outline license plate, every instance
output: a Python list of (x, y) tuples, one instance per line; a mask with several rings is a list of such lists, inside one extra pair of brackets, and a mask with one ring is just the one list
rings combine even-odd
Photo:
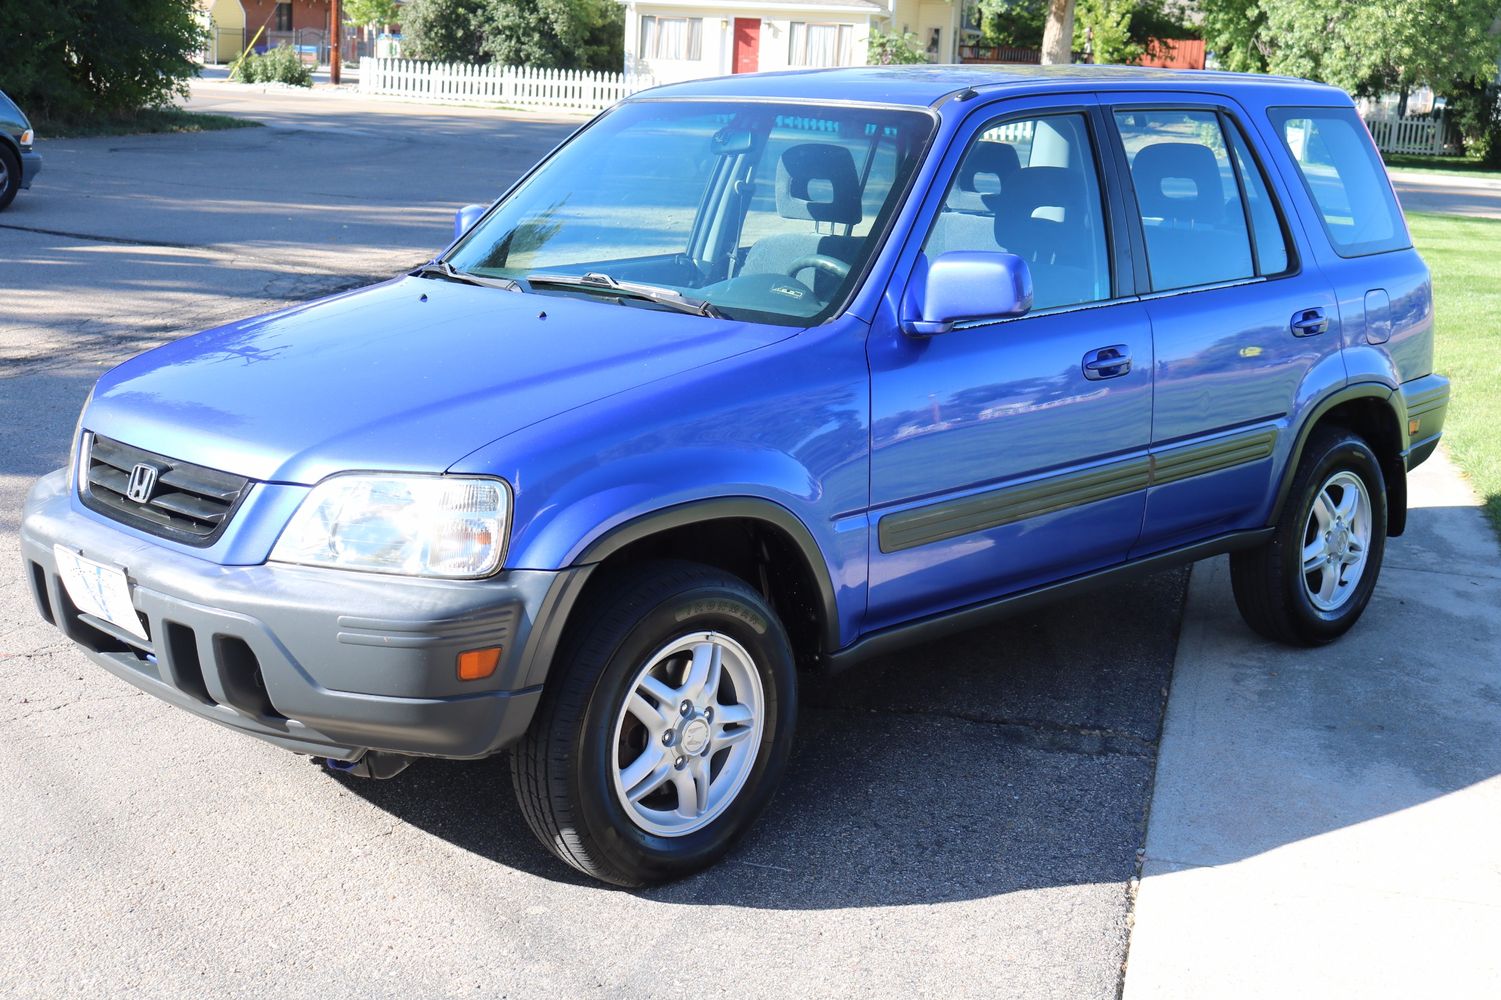
[(144, 640), (148, 638), (131, 600), (128, 582), (124, 571), (86, 558), (61, 546), (55, 546), (54, 551), (60, 576), (71, 601), (82, 611), (104, 620)]

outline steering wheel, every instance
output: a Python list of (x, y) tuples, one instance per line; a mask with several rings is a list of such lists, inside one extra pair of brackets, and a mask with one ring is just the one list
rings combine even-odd
[(831, 275), (837, 281), (842, 281), (850, 272), (850, 264), (829, 255), (820, 253), (805, 254), (797, 258), (788, 265), (785, 273), (790, 277), (795, 277), (801, 271), (808, 268), (813, 268)]

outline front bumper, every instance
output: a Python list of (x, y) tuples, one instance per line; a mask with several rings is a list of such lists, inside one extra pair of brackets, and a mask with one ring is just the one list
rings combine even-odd
[[(105, 669), (150, 694), (203, 717), (297, 752), (355, 761), (368, 750), (469, 759), (493, 753), (524, 734), (541, 695), (538, 644), (549, 630), (535, 627), (569, 585), (572, 572), (512, 571), (484, 581), (434, 581), (276, 564), (225, 566), (167, 549), (74, 507), (66, 474), (61, 470), (39, 480), (26, 501), (21, 531), (23, 565), (39, 611)], [(126, 571), (134, 604), (151, 639), (145, 641), (78, 610), (57, 574), (55, 544)], [(458, 681), (455, 661), (460, 651), (501, 645), (502, 660), (494, 675), (483, 681)]]
[(40, 153), (34, 150), (23, 150), (20, 155), (21, 163), (21, 175), (20, 188), (29, 189), (34, 179), (40, 171), (42, 163), (42, 157)]

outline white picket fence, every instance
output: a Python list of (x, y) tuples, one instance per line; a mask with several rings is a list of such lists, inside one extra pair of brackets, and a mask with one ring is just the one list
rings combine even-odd
[(1385, 153), (1412, 154), (1441, 154), (1458, 151), (1459, 141), (1456, 130), (1447, 117), (1413, 116), (1402, 118), (1386, 115), (1367, 116), (1365, 121), (1378, 148)]
[(501, 104), (509, 106), (591, 112), (598, 112), (629, 95), (656, 84), (651, 77), (495, 65), (443, 64), (401, 59), (364, 58), (360, 61), (359, 89), (362, 93), (417, 98), (425, 100)]

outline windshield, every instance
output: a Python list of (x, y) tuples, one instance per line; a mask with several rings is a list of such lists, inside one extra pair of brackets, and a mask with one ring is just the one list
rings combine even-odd
[(830, 317), (847, 299), (899, 202), (933, 126), (929, 114), (915, 111), (787, 104), (641, 101), (622, 105), (570, 142), (459, 243), (446, 260), (458, 271), (494, 278), (520, 279), (536, 292), (590, 296), (645, 308), (675, 307), (704, 314), (806, 327)]

